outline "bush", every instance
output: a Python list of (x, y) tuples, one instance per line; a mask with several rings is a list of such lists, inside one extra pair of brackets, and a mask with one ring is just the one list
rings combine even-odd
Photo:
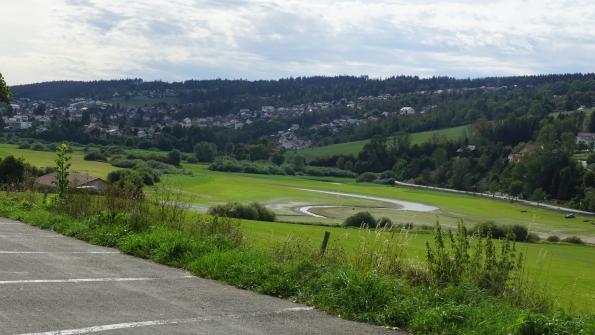
[(313, 176), (332, 177), (338, 177), (353, 178), (357, 176), (356, 174), (350, 171), (338, 169), (338, 168), (327, 167), (323, 167), (305, 166), (302, 170), (305, 174)]
[(84, 160), (91, 161), (107, 161), (107, 159), (106, 155), (97, 151), (93, 151), (88, 153), (84, 156)]
[(527, 237), (527, 242), (532, 242), (532, 243), (540, 241), (541, 239), (537, 234), (533, 233), (529, 233)]
[(133, 168), (137, 165), (139, 161), (137, 160), (119, 159), (115, 159), (111, 161), (111, 165), (122, 168)]
[(345, 219), (345, 220), (342, 224), (343, 227), (358, 227), (377, 228), (377, 222), (373, 215), (368, 212), (359, 212), (355, 214)]
[(386, 217), (381, 217), (381, 218), (377, 220), (377, 227), (380, 228), (392, 228), (393, 226), (392, 220), (390, 218)]
[(217, 205), (208, 209), (208, 214), (215, 216), (234, 218), (239, 218), (251, 220), (270, 221), (275, 221), (276, 217), (275, 213), (259, 203), (254, 202), (247, 205), (235, 202)]
[(548, 236), (546, 240), (549, 242), (551, 242), (555, 243), (560, 242), (560, 238), (559, 237), (555, 235), (550, 235), (552, 236)]
[(390, 185), (394, 185), (396, 180), (393, 178), (381, 178), (373, 181), (373, 182), (377, 184)]
[(32, 150), (39, 151), (47, 151), (47, 147), (41, 143), (34, 143), (31, 148)]
[(492, 221), (488, 221), (477, 224), (472, 230), (472, 234), (473, 233), (481, 237), (485, 237), (490, 236), (493, 238), (500, 239), (506, 237), (506, 231), (502, 227), (497, 225)]
[(217, 153), (217, 147), (212, 143), (206, 142), (202, 141), (204, 142), (197, 143), (194, 148), (194, 150), (195, 158), (200, 162), (211, 162), (214, 160)]
[(576, 244), (584, 244), (584, 242), (579, 237), (575, 236), (569, 236), (571, 237), (564, 238), (562, 241), (564, 242)]
[[(296, 170), (290, 165), (284, 165), (280, 167), (276, 165), (268, 164), (258, 164), (246, 161), (238, 161), (234, 159), (226, 158), (219, 158), (209, 165), (209, 170), (217, 171), (261, 174), (284, 175), (296, 175)], [(342, 170), (336, 168), (307, 166), (302, 168), (303, 174), (322, 177), (350, 177), (352, 178), (356, 176), (352, 171)]]
[(364, 172), (357, 177), (356, 181), (359, 182), (372, 182), (376, 180), (377, 179), (377, 175), (375, 173), (369, 172)]
[(524, 226), (516, 224), (505, 228), (509, 228), (508, 231), (513, 236), (510, 236), (511, 239), (522, 242), (527, 240), (529, 233), (528, 234), (528, 229)]
[(174, 149), (175, 150), (170, 151), (167, 156), (167, 161), (168, 163), (176, 166), (180, 165), (181, 159), (181, 154), (178, 150)]
[(16, 184), (20, 183), (24, 181), (26, 169), (26, 165), (21, 158), (16, 158), (12, 155), (4, 158), (5, 159), (0, 159), (0, 184)]
[(515, 225), (503, 226), (496, 225), (493, 221), (486, 221), (488, 222), (483, 222), (475, 226), (470, 232), (481, 237), (485, 237), (490, 236), (495, 239), (503, 239), (507, 238), (516, 241), (522, 242), (527, 241), (529, 233), (528, 234), (528, 229), (524, 226), (516, 224)]

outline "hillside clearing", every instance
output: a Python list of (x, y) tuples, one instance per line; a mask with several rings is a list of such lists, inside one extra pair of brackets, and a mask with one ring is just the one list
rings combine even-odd
[[(308, 159), (312, 159), (318, 157), (323, 157), (335, 155), (357, 155), (370, 140), (359, 140), (361, 141), (356, 141), (329, 145), (304, 149), (299, 151), (300, 154)], [(412, 144), (420, 144), (431, 140), (434, 136), (443, 137), (453, 140), (465, 137), (470, 127), (468, 124), (463, 126), (455, 127), (421, 132), (411, 133), (410, 137)]]

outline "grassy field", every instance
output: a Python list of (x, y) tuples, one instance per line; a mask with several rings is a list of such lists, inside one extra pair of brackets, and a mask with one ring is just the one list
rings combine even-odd
[[(1, 158), (11, 155), (22, 158), (28, 163), (38, 167), (47, 167), (54, 166), (54, 160), (56, 156), (54, 152), (44, 151), (39, 151), (20, 149), (16, 145), (10, 144), (0, 144), (0, 158)], [(86, 161), (83, 159), (84, 155), (80, 150), (76, 150), (71, 154), (72, 158), (71, 162), (72, 166), (70, 170), (104, 178), (106, 177), (108, 173), (116, 168), (107, 163), (91, 161)]]
[[(595, 313), (595, 282), (591, 279), (595, 277), (595, 268), (592, 263), (595, 258), (595, 246), (581, 246), (566, 244), (536, 243), (518, 243), (516, 247), (526, 255), (529, 275), (537, 280), (538, 285), (543, 285), (542, 290), (548, 292), (559, 305), (578, 313)], [(376, 234), (366, 230), (281, 223), (250, 221), (243, 221), (243, 226), (248, 243), (257, 248), (269, 248), (286, 240), (289, 236), (298, 237), (309, 241), (314, 245), (320, 245), (325, 231), (331, 231), (330, 245), (344, 249), (348, 252), (356, 252), (363, 239), (374, 239)], [(432, 235), (428, 233), (410, 233), (407, 237), (407, 257), (413, 262), (420, 262), (425, 255), (425, 243), (431, 239)]]
[[(335, 144), (324, 146), (305, 149), (299, 151), (300, 154), (309, 159), (320, 157), (343, 154), (347, 155), (350, 154), (357, 155), (370, 140), (360, 140), (362, 141), (357, 141)], [(433, 138), (435, 136), (445, 137), (448, 139), (456, 139), (465, 137), (470, 126), (466, 125), (457, 127), (414, 133), (411, 134), (411, 140), (412, 144), (418, 144), (426, 142)]]
[[(438, 220), (443, 224), (453, 226), (460, 218), (470, 225), (480, 222), (490, 220), (500, 224), (524, 224), (532, 231), (542, 235), (557, 234), (562, 236), (577, 235), (587, 239), (595, 239), (595, 225), (591, 224), (592, 217), (579, 216), (575, 219), (565, 219), (563, 213), (495, 200), (442, 192), (369, 184), (356, 183), (352, 179), (279, 176), (228, 173), (209, 171), (205, 165), (192, 165), (184, 165), (193, 175), (173, 175), (163, 176), (164, 183), (187, 193), (198, 208), (206, 209), (210, 205), (232, 201), (246, 202), (259, 201), (276, 211), (281, 220), (299, 222), (319, 222), (329, 224), (337, 224), (354, 211), (367, 210), (380, 216), (389, 216), (394, 222), (432, 225)], [(436, 212), (419, 212), (401, 211), (396, 207), (380, 202), (312, 192), (303, 189), (311, 189), (371, 196), (416, 202), (435, 206), (441, 209)], [(315, 212), (329, 217), (325, 219), (307, 216), (295, 209), (309, 205), (345, 206), (340, 209), (333, 208)]]

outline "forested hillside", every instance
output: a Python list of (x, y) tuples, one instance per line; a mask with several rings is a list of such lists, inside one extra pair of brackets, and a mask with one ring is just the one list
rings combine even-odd
[[(366, 77), (311, 77), (256, 81), (236, 80), (193, 80), (182, 82), (145, 82), (139, 79), (87, 82), (52, 82), (11, 87), (15, 104), (2, 107), (4, 139), (32, 139), (51, 142), (70, 141), (83, 144), (122, 145), (134, 148), (169, 150), (175, 149), (194, 154), (198, 161), (211, 162), (217, 157), (240, 161), (270, 161), (274, 165), (292, 165), (284, 169), (247, 167), (228, 161), (214, 165), (215, 169), (342, 175), (363, 174), (362, 181), (389, 182), (394, 179), (466, 190), (500, 192), (540, 201), (558, 201), (581, 209), (595, 210), (593, 155), (595, 120), (592, 112), (595, 101), (595, 73), (471, 79), (400, 77), (373, 79)], [(295, 149), (370, 139), (360, 152), (341, 154), (326, 149), (324, 156), (304, 162)], [(448, 138), (437, 136), (412, 144), (408, 134), (454, 127), (466, 128), (466, 135)]]

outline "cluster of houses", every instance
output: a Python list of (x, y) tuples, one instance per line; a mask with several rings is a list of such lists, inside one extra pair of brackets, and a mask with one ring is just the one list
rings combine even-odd
[(282, 147), (289, 150), (297, 150), (310, 147), (313, 143), (309, 140), (299, 136), (296, 132), (300, 129), (300, 125), (294, 123), (290, 128), (286, 130), (278, 131), (276, 135), (273, 135), (273, 138), (276, 139), (278, 144)]
[(592, 146), (595, 142), (595, 133), (585, 132), (579, 132), (576, 137), (576, 140), (577, 144), (583, 144)]

